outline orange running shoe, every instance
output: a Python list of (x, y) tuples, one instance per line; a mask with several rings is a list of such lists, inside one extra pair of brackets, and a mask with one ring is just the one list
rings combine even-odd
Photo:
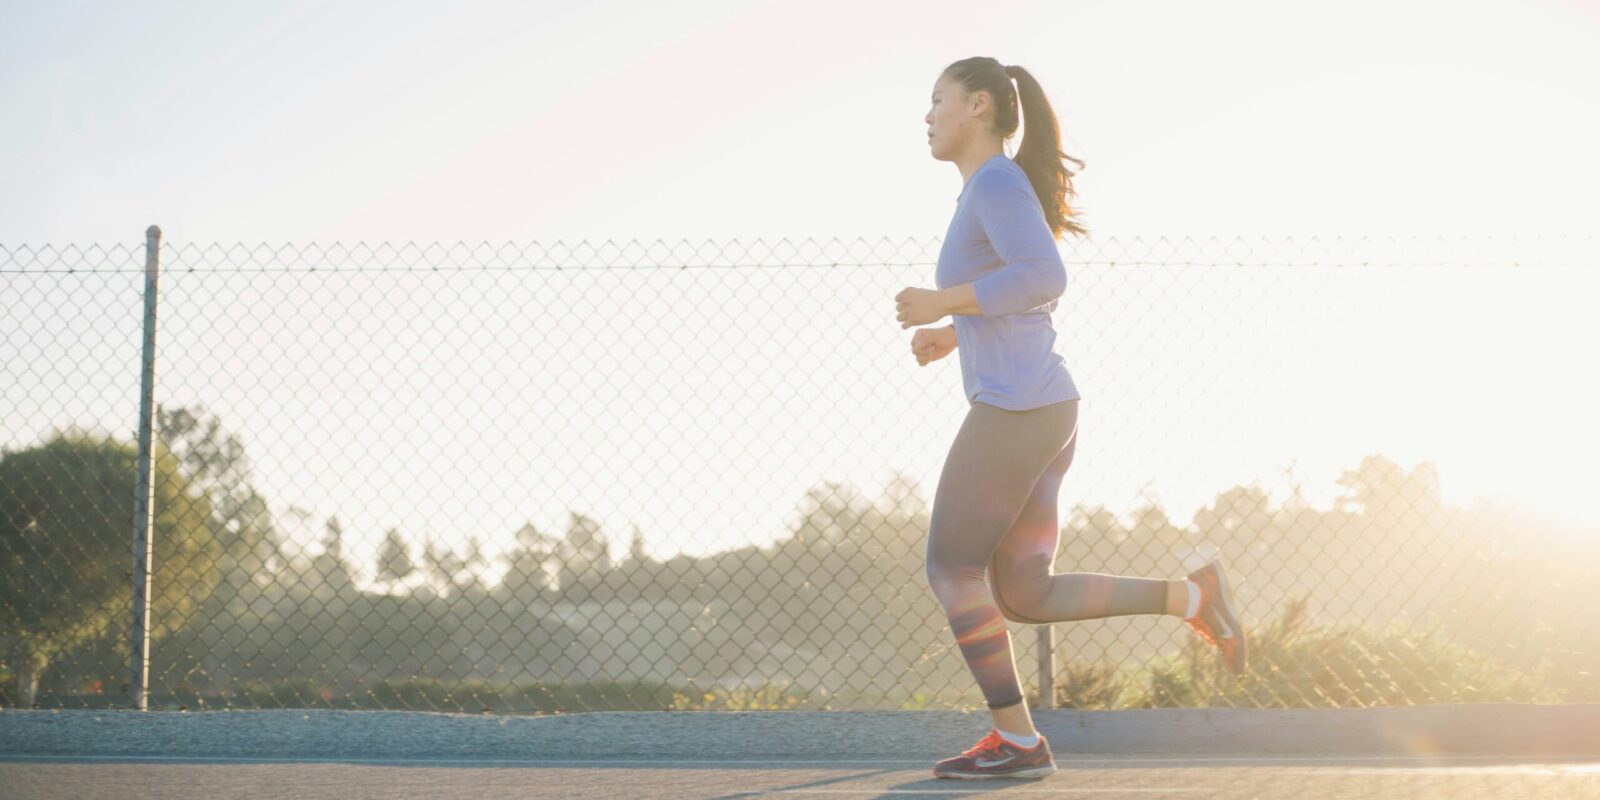
[(988, 734), (975, 745), (957, 756), (939, 761), (933, 767), (933, 775), (942, 778), (979, 779), (998, 778), (1043, 778), (1055, 772), (1056, 768), (1048, 743), (1041, 732), (1038, 743), (1032, 749), (1024, 749), (1005, 740), (996, 729), (991, 728)]
[(1190, 574), (1186, 577), (1200, 586), (1201, 599), (1195, 616), (1183, 618), (1204, 640), (1220, 649), (1229, 670), (1236, 675), (1243, 675), (1247, 665), (1247, 646), (1244, 632), (1233, 609), (1231, 593), (1220, 562), (1215, 559)]

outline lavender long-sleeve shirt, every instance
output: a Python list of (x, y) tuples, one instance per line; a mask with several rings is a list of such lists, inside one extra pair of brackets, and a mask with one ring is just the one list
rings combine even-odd
[(965, 393), (969, 403), (981, 401), (1007, 410), (1025, 410), (1081, 397), (1062, 357), (1054, 351), (1056, 336), (1051, 317), (1068, 282), (1065, 268), (1037, 197), (1024, 171), (1010, 157), (998, 153), (978, 167), (965, 183), (938, 257), (934, 283), (941, 289), (972, 282), (981, 315), (952, 314)]

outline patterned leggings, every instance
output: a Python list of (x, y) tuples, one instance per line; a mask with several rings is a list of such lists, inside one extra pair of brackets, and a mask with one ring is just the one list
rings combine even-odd
[[(1069, 400), (1019, 412), (979, 402), (972, 403), (945, 461), (932, 507), (926, 558), (928, 583), (944, 609), (958, 645), (991, 709), (1015, 705), (1023, 700), (1005, 619), (1035, 624), (1135, 614), (1164, 614), (1168, 580), (1081, 572), (1051, 573), (1059, 541), (1057, 497), (1062, 479), (1072, 461), (1077, 441), (1078, 400)], [(984, 582), (989, 573), (993, 591)]]

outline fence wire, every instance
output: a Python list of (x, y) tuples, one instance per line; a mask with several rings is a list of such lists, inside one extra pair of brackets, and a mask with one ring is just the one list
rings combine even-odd
[[(922, 571), (928, 515), (941, 461), (968, 406), (954, 357), (918, 368), (891, 299), (904, 286), (930, 287), (939, 240), (160, 245), (149, 682), (150, 708), (316, 707), (547, 713), (621, 709), (981, 708), (983, 703)], [(1063, 486), (1056, 569), (1176, 579), (1215, 556), (1227, 566), (1252, 643), (1249, 673), (1236, 679), (1176, 617), (1131, 616), (1050, 625), (1051, 638), (1012, 625), (1015, 660), (1032, 704), (1080, 708), (1350, 706), (1482, 701), (1600, 702), (1592, 661), (1600, 636), (1588, 599), (1600, 552), (1581, 481), (1596, 440), (1587, 405), (1599, 258), (1593, 237), (1064, 240), (1069, 285), (1054, 316), (1058, 346), (1083, 393), (1079, 452)], [(144, 247), (0, 245), (0, 386), (0, 704), (36, 708), (121, 706), (130, 703), (133, 523), (144, 302)], [(1491, 498), (1451, 490), (1453, 475), (1478, 488), (1505, 486)]]

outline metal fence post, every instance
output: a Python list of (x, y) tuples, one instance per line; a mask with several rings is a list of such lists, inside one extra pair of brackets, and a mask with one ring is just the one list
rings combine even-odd
[(1053, 676), (1053, 625), (1046, 624), (1038, 626), (1038, 681), (1040, 697), (1038, 708), (1049, 709), (1054, 708), (1053, 697), (1054, 693)]
[(147, 686), (149, 647), (148, 624), (151, 582), (150, 567), (153, 558), (152, 523), (153, 485), (151, 473), (154, 381), (160, 229), (153, 224), (146, 231), (145, 300), (143, 332), (141, 394), (139, 418), (139, 446), (134, 511), (133, 577), (132, 682), (133, 708), (146, 711), (148, 704)]

